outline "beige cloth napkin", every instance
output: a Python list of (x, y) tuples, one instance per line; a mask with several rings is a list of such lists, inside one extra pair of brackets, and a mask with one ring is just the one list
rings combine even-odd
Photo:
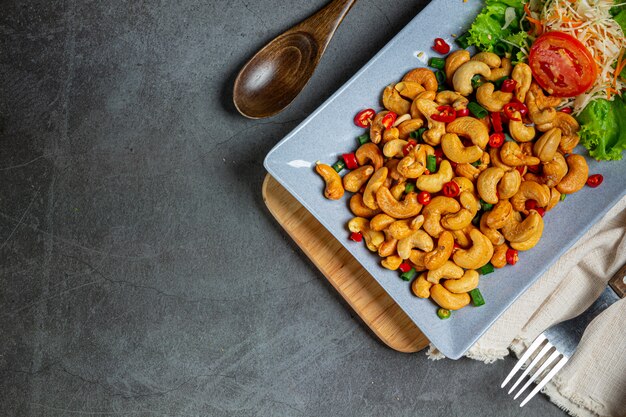
[[(510, 349), (519, 357), (530, 343), (545, 329), (552, 324), (575, 316), (584, 311), (604, 289), (608, 281), (626, 261), (626, 196), (617, 204), (596, 224), (525, 293), (510, 307), (467, 353), (467, 357), (490, 363), (507, 356)], [(608, 416), (626, 417), (626, 298), (615, 303), (596, 318), (587, 328), (576, 352), (566, 365), (543, 390), (550, 400), (575, 417)], [(433, 360), (443, 357), (432, 345), (427, 353)]]

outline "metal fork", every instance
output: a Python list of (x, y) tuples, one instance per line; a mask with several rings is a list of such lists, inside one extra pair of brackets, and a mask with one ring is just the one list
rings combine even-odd
[[(616, 301), (626, 296), (626, 264), (611, 278), (605, 290), (593, 304), (584, 312), (578, 316), (554, 325), (547, 329), (535, 339), (515, 365), (502, 383), (501, 388), (505, 387), (528, 360), (539, 350), (532, 360), (509, 390), (508, 394), (512, 393), (523, 381), (527, 379), (521, 389), (515, 394), (514, 399), (518, 398), (532, 383), (545, 374), (526, 398), (520, 404), (521, 408), (540, 391), (568, 361), (574, 353), (587, 326), (594, 318)], [(548, 369), (556, 361), (555, 365)]]

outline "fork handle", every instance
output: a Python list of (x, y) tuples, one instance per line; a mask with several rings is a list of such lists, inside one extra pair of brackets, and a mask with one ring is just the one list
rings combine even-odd
[(620, 268), (614, 276), (610, 279), (608, 283), (618, 296), (622, 298), (626, 297), (626, 264)]

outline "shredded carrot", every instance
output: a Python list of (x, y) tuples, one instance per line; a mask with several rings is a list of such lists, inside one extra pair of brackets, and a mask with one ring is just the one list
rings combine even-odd
[(541, 21), (532, 17), (530, 9), (527, 2), (524, 5), (524, 9), (526, 13), (526, 18), (529, 22), (535, 26), (535, 34), (538, 36), (542, 34), (543, 32), (543, 25)]

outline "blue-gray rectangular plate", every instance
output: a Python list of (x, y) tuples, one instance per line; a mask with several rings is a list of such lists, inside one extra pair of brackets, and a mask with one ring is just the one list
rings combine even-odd
[[(518, 265), (503, 268), (481, 278), (480, 289), (486, 301), (482, 307), (468, 307), (454, 313), (452, 318), (444, 321), (437, 317), (435, 304), (430, 300), (416, 298), (411, 292), (408, 283), (400, 279), (397, 272), (384, 269), (377, 254), (368, 251), (365, 246), (348, 240), (347, 222), (353, 217), (348, 207), (348, 192), (341, 201), (330, 201), (323, 197), (324, 183), (314, 170), (315, 161), (333, 164), (342, 153), (354, 151), (357, 146), (356, 137), (365, 132), (352, 124), (353, 117), (361, 109), (371, 107), (377, 108), (384, 86), (399, 81), (409, 69), (426, 65), (433, 39), (439, 36), (454, 44), (452, 34), (463, 34), (480, 9), (481, 1), (463, 2), (447, 0), (434, 0), (343, 86), (305, 120), (275, 146), (266, 156), (264, 164), (269, 173), (309, 210), (346, 248), (381, 285), (436, 347), (449, 358), (456, 359), (462, 356), (467, 350), (513, 302), (626, 193), (626, 161), (599, 163), (588, 158), (590, 172), (604, 175), (604, 183), (596, 189), (587, 188), (569, 197), (546, 214), (543, 237), (536, 247), (520, 254)], [(582, 148), (576, 152), (586, 154)]]

